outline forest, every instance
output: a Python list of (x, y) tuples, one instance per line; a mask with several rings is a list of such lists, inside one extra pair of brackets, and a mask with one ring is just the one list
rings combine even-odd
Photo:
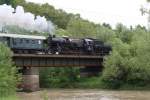
[[(106, 56), (103, 64), (104, 68), (102, 72), (96, 77), (84, 78), (80, 77), (79, 68), (50, 68), (40, 69), (40, 83), (41, 87), (48, 88), (93, 88), (116, 89), (150, 89), (150, 85), (148, 84), (150, 81), (150, 32), (145, 26), (137, 25), (136, 27), (130, 26), (130, 29), (119, 22), (114, 30), (110, 25), (106, 23), (96, 24), (93, 22), (84, 19), (80, 17), (80, 14), (76, 14), (68, 13), (60, 9), (56, 9), (51, 5), (46, 3), (41, 5), (29, 2), (22, 0), (0, 0), (0, 4), (6, 4), (14, 6), (20, 5), (24, 7), (25, 11), (30, 12), (36, 15), (45, 16), (47, 20), (51, 20), (54, 24), (56, 29), (55, 33), (57, 36), (61, 36), (65, 35), (76, 38), (86, 37), (90, 37), (99, 39), (111, 45), (113, 49), (110, 54)], [(1, 53), (4, 52), (11, 52), (4, 45), (0, 44), (0, 66), (5, 66), (0, 68), (0, 94), (4, 94), (4, 91), (8, 89), (8, 86), (11, 90), (6, 92), (7, 94), (12, 93), (15, 89), (16, 83), (20, 80), (18, 75), (16, 75), (16, 71), (15, 67), (10, 68), (11, 64), (14, 66), (10, 59), (11, 54), (7, 53)], [(7, 69), (11, 70), (12, 74), (7, 74)], [(9, 63), (5, 63), (7, 60)], [(5, 55), (3, 55), (6, 54), (6, 58)]]

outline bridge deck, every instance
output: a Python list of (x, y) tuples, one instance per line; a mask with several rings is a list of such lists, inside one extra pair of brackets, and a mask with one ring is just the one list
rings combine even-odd
[(103, 56), (99, 56), (85, 55), (49, 55), (27, 54), (14, 54), (13, 57), (14, 63), (15, 61), (16, 66), (21, 67), (25, 66), (26, 67), (64, 67), (73, 66), (77, 67), (86, 66), (99, 66), (101, 65), (103, 60)]
[(14, 54), (13, 57), (32, 57), (41, 58), (39, 57), (50, 58), (48, 57), (53, 58), (57, 58), (55, 57), (60, 58), (65, 58), (63, 57), (68, 58), (104, 58), (101, 56), (97, 56), (93, 55), (95, 56), (91, 55), (51, 55), (37, 54)]

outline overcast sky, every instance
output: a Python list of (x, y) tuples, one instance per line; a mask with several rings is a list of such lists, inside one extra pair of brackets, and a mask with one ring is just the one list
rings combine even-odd
[(134, 25), (132, 26), (139, 24), (147, 26), (147, 16), (141, 16), (141, 13), (139, 9), (141, 8), (141, 5), (145, 5), (146, 4), (146, 0), (27, 0), (27, 1), (39, 3), (44, 3), (46, 2), (58, 9), (59, 8), (63, 9), (64, 10), (67, 12), (75, 13), (79, 13), (81, 16), (81, 17), (97, 23), (101, 23), (105, 22), (111, 24), (114, 28), (115, 24), (120, 22), (127, 26)]

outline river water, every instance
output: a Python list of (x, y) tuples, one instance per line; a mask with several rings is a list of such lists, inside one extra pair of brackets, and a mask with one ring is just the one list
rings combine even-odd
[(59, 90), (55, 89), (56, 90), (51, 89), (53, 90), (44, 90), (30, 93), (18, 92), (18, 94), (17, 94), (19, 98), (19, 100), (45, 100), (42, 98), (48, 98), (48, 100), (150, 100), (150, 91), (116, 91), (106, 90), (84, 89), (86, 90), (78, 89), (57, 89)]

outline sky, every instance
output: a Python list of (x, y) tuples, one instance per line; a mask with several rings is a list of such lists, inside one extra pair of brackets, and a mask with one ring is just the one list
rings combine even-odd
[(82, 18), (87, 19), (96, 23), (98, 23), (102, 24), (103, 22), (108, 23), (114, 27), (118, 23), (122, 23), (128, 27), (131, 25), (134, 26), (139, 24), (143, 26), (143, 25), (146, 26), (148, 25), (147, 20), (148, 15), (142, 16), (140, 10), (140, 9), (142, 5), (145, 6), (146, 4), (146, 0), (27, 0), (25, 1), (40, 3), (49, 3), (49, 4), (54, 6), (57, 9), (62, 9), (67, 12), (76, 14), (78, 13), (80, 14)]

